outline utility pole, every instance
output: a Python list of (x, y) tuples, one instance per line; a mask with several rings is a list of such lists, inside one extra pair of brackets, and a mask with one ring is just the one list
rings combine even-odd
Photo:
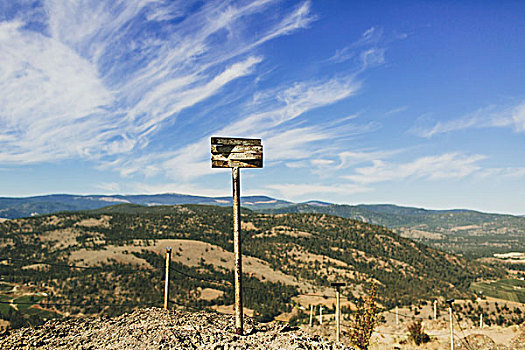
[(263, 168), (263, 149), (261, 139), (228, 138), (216, 137), (211, 137), (211, 154), (212, 168), (232, 168), (232, 178), (233, 196), (232, 200), (233, 210), (233, 234), (235, 263), (234, 271), (235, 319), (235, 330), (237, 334), (243, 335), (243, 314), (242, 291), (242, 268), (241, 231), (240, 182), (240, 168)]
[(312, 303), (310, 306), (310, 313), (309, 326), (312, 327), (313, 325), (313, 309), (314, 307)]
[(399, 319), (398, 306), (396, 306), (395, 311), (396, 327), (399, 323)]
[(340, 311), (340, 289), (341, 287), (347, 285), (344, 283), (338, 282), (334, 282), (330, 285), (336, 288), (336, 341), (339, 342), (340, 340), (340, 320), (341, 316)]
[(453, 323), (452, 304), (454, 301), (454, 299), (449, 299), (446, 301), (449, 305), (449, 310), (450, 328), (450, 334), (451, 350), (454, 350), (454, 342)]
[(433, 304), (434, 310), (434, 318), (433, 316), (434, 321), (437, 320), (437, 300), (434, 300)]
[(320, 306), (319, 313), (320, 311), (319, 318), (319, 322), (321, 326), (322, 324), (322, 311), (323, 307), (321, 304)]
[(483, 328), (483, 315), (481, 312), (480, 317), (480, 328)]
[(166, 250), (166, 259), (165, 276), (165, 280), (164, 301), (164, 309), (168, 309), (169, 289), (169, 274), (171, 255), (171, 247), (167, 247)]

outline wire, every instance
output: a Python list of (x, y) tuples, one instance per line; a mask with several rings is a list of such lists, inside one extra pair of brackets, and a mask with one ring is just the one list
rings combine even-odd
[[(399, 316), (407, 318), (412, 318), (416, 319), (427, 320), (423, 317), (406, 315), (401, 313), (397, 313), (398, 317)], [(388, 310), (383, 311), (386, 312), (393, 314), (396, 314), (396, 312), (394, 311)]]
[(170, 270), (185, 276), (191, 279), (202, 281), (204, 281), (214, 283), (220, 283), (216, 280), (200, 277), (192, 276), (172, 267), (170, 267)]
[(116, 304), (118, 303), (110, 304), (94, 304), (88, 303), (84, 304), (64, 303), (58, 303), (38, 301), (39, 302), (22, 302), (10, 301), (12, 302), (6, 301), (0, 301), (0, 304), (19, 305), (34, 305), (59, 306), (71, 306), (82, 307), (98, 305), (99, 306), (129, 306), (133, 307), (138, 306), (152, 306), (160, 304), (158, 303), (151, 303), (131, 304)]
[[(111, 272), (112, 266), (105, 267), (101, 266), (81, 266), (77, 265), (59, 264), (43, 261), (34, 260), (30, 259), (5, 258), (4, 258), (0, 258), (0, 260), (4, 260), (24, 262), (35, 264), (43, 264), (52, 266), (63, 267), (83, 269), (96, 270), (105, 270), (109, 272)], [(120, 271), (132, 271), (136, 273), (137, 269), (117, 269)]]
[(464, 331), (460, 324), (460, 323), (456, 316), (454, 312), (452, 312), (452, 314), (461, 331), (463, 335), (463, 338), (460, 338), (460, 339), (468, 349), (472, 350), (472, 348), (469, 343), (467, 339)]

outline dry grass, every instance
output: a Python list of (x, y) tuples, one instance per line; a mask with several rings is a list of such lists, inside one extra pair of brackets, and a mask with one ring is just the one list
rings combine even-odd
[(205, 300), (208, 301), (214, 300), (224, 295), (224, 292), (220, 290), (209, 288), (205, 288), (203, 289), (199, 289), (200, 295), (199, 299)]
[[(220, 313), (225, 314), (232, 315), (235, 313), (234, 310), (234, 306), (233, 304), (231, 305), (220, 305), (212, 306), (212, 309)], [(243, 307), (243, 314), (253, 318), (254, 315), (254, 310)]]
[(77, 228), (66, 228), (62, 229), (51, 231), (46, 232), (39, 236), (39, 239), (43, 242), (55, 242), (53, 249), (64, 249), (78, 244), (76, 238), (83, 233)]
[[(234, 265), (234, 256), (233, 252), (229, 252), (218, 246), (199, 241), (179, 239), (163, 239), (155, 241), (153, 245), (149, 246), (142, 245), (137, 240), (133, 245), (117, 246), (108, 245), (104, 250), (81, 249), (71, 253), (70, 262), (81, 262), (90, 266), (102, 263), (107, 263), (112, 259), (122, 263), (126, 263), (148, 267), (151, 266), (144, 260), (139, 258), (129, 253), (147, 250), (152, 251), (164, 257), (167, 247), (172, 247), (172, 260), (188, 266), (195, 267), (200, 266), (201, 262), (226, 270), (232, 270)], [(290, 285), (309, 290), (313, 290), (313, 285), (306, 282), (299, 281), (294, 277), (272, 269), (268, 263), (260, 259), (248, 256), (243, 256), (243, 272), (259, 279), (271, 282), (279, 282)]]
[(102, 216), (98, 219), (94, 218), (84, 219), (74, 224), (74, 226), (87, 227), (102, 227), (109, 228), (110, 226), (110, 222), (111, 218), (112, 217), (106, 215)]
[(132, 254), (129, 253), (134, 252), (140, 252), (145, 248), (138, 246), (116, 246), (108, 245), (105, 250), (94, 250), (82, 249), (72, 252), (69, 259), (73, 263), (81, 262), (86, 265), (91, 266), (95, 266), (103, 263), (106, 264), (113, 260), (119, 263), (136, 265), (138, 266), (151, 268), (151, 265), (143, 259), (139, 258)]

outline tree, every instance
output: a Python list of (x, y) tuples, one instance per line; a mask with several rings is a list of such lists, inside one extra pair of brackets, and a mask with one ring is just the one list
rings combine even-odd
[(378, 323), (378, 315), (379, 317), (378, 307), (376, 303), (376, 286), (374, 283), (370, 289), (368, 295), (364, 297), (362, 302), (358, 306), (357, 310), (353, 317), (352, 326), (350, 333), (350, 337), (353, 344), (364, 350), (368, 349), (370, 343), (370, 339), (374, 330)]
[(421, 319), (418, 319), (412, 323), (408, 325), (408, 330), (410, 334), (409, 336), (414, 342), (418, 347), (421, 343), (426, 343), (430, 341), (430, 339), (429, 335), (424, 332), (422, 327), (422, 323)]

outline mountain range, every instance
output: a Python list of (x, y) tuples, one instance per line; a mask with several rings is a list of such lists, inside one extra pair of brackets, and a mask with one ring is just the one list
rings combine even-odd
[[(158, 305), (162, 302), (166, 247), (172, 247), (172, 270), (170, 274), (170, 296), (174, 307), (225, 309), (233, 304), (233, 271), (232, 208), (206, 205), (145, 206), (126, 203), (94, 210), (57, 213), (9, 220), (0, 223), (0, 301), (4, 302), (0, 316), (14, 324), (39, 324), (45, 318), (78, 313), (114, 315), (148, 305)], [(384, 227), (342, 217), (317, 213), (288, 213), (270, 214), (244, 209), (242, 213), (242, 243), (245, 305), (258, 319), (267, 321), (291, 311), (294, 304), (304, 308), (321, 304), (332, 310), (335, 302), (332, 282), (344, 282), (348, 285), (342, 289), (346, 310), (356, 304), (373, 284), (377, 285), (378, 301), (384, 306), (406, 305), (437, 298), (470, 297), (469, 285), (478, 280), (499, 279), (507, 274), (503, 269), (435, 249), (401, 236)], [(13, 310), (8, 304), (18, 305)]]
[[(264, 196), (245, 196), (240, 203), (243, 207), (256, 211), (273, 214), (296, 213), (316, 213), (333, 215), (388, 227), (401, 235), (446, 251), (470, 255), (476, 257), (512, 251), (525, 251), (525, 217), (509, 215), (486, 213), (464, 209), (434, 210), (385, 204), (371, 205), (342, 205), (319, 201), (310, 201), (302, 203), (296, 203)], [(145, 206), (196, 204), (220, 206), (232, 206), (232, 197), (212, 197), (177, 194), (131, 195), (85, 195), (53, 194), (41, 196), (13, 198), (7, 197), (0, 198), (0, 218), (12, 219), (59, 212), (98, 209), (117, 204), (135, 204)]]

